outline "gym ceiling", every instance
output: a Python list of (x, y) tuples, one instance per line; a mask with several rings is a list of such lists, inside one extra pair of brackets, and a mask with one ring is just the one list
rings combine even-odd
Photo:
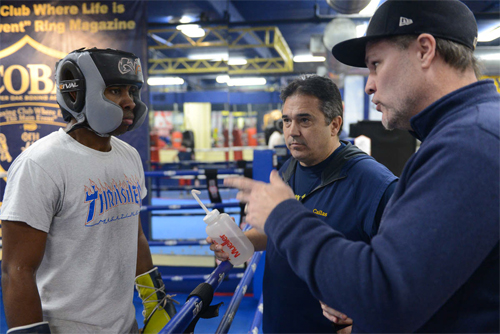
[[(218, 0), (194, 1), (181, 1), (149, 0), (147, 4), (149, 58), (149, 77), (182, 77), (190, 89), (199, 90), (217, 86), (216, 77), (225, 74), (235, 77), (265, 77), (268, 83), (278, 84), (284, 80), (302, 73), (316, 73), (319, 67), (325, 67), (333, 73), (337, 69), (346, 73), (357, 73), (355, 69), (348, 70), (336, 67), (335, 60), (329, 57), (329, 53), (322, 43), (324, 34), (328, 24), (335, 18), (348, 18), (357, 26), (367, 24), (370, 16), (366, 14), (359, 14), (359, 7), (369, 2), (368, 0), (354, 0), (350, 1), (322, 0), (308, 1), (300, 0), (262, 1), (258, 0), (244, 1)], [(500, 26), (500, 1), (473, 1), (462, 1), (472, 10), (478, 22), (479, 32)], [(487, 73), (493, 75), (500, 75), (500, 37), (491, 41), (478, 43), (478, 49), (496, 54), (493, 58), (498, 73)], [(179, 30), (181, 24), (197, 24), (206, 34), (201, 37), (188, 37)], [(327, 57), (325, 62), (295, 62), (292, 57), (312, 54)]]

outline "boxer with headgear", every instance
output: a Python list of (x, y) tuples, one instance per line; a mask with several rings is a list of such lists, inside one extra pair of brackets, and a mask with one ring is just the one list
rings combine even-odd
[(3, 237), (2, 286), (6, 318), (10, 333), (55, 333), (84, 332), (139, 333), (133, 303), (134, 279), (144, 306), (145, 325), (142, 333), (158, 333), (176, 312), (171, 299), (167, 294), (160, 274), (152, 262), (148, 242), (142, 230), (139, 214), (142, 200), (146, 194), (142, 162), (136, 149), (116, 137), (141, 126), (147, 115), (148, 108), (141, 100), (140, 93), (144, 80), (140, 59), (131, 53), (112, 49), (83, 49), (70, 53), (56, 64), (57, 101), (68, 124), (66, 130), (61, 129), (37, 141), (22, 153), (11, 165), (1, 213)]
[(110, 49), (94, 49), (87, 50), (83, 49), (74, 51), (56, 64), (57, 101), (61, 108), (65, 120), (70, 121), (72, 117), (77, 121), (72, 123), (71, 130), (81, 127), (86, 127), (100, 136), (106, 137), (119, 128), (124, 117), (122, 108), (105, 96), (104, 92), (107, 87), (128, 85), (135, 87), (129, 91), (135, 105), (133, 121), (128, 127), (127, 131), (133, 130), (140, 126), (146, 117), (148, 108), (141, 100), (140, 91), (144, 81), (140, 60), (134, 54)]

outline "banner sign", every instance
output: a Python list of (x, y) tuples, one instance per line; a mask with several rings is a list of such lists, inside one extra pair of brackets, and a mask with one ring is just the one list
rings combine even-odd
[[(36, 140), (66, 125), (56, 100), (56, 89), (54, 81), (54, 71), (56, 62), (72, 51), (84, 47), (111, 48), (132, 52), (141, 58), (143, 68), (147, 69), (147, 47), (146, 40), (147, 26), (145, 2), (141, 1), (41, 1), (0, 1), (0, 198), (0, 206), (2, 201), (6, 179), (5, 174), (13, 160)], [(149, 151), (148, 120), (141, 127), (120, 137), (139, 150), (143, 163), (149, 159)], [(145, 83), (142, 92), (142, 100), (149, 105), (147, 87)]]

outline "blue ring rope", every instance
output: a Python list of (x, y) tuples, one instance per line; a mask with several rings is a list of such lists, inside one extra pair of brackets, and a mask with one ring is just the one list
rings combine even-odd
[(263, 253), (262, 251), (255, 253), (252, 258), (245, 272), (243, 277), (240, 282), (220, 323), (215, 333), (217, 334), (221, 333), (223, 334), (227, 334), (232, 323), (234, 317), (250, 282), (255, 272), (257, 265), (261, 258)]
[(149, 241), (149, 246), (193, 246), (204, 245), (208, 245), (206, 239), (166, 239), (168, 240), (163, 240)]
[[(201, 209), (199, 204), (189, 204), (185, 205), (158, 205), (142, 206), (141, 211), (165, 210), (176, 210)], [(222, 203), (207, 203), (204, 205), (208, 208), (216, 209), (230, 207), (240, 207), (240, 202), (224, 202)]]
[[(214, 169), (221, 168), (239, 168), (238, 163), (234, 162), (225, 161), (217, 162), (202, 162), (194, 160), (187, 161), (182, 161), (171, 163), (163, 163), (151, 162), (151, 166), (165, 170), (174, 169), (178, 169), (181, 167), (202, 167), (206, 169), (210, 168)], [(253, 163), (247, 160), (246, 165), (247, 169), (252, 167)]]
[[(162, 177), (183, 176), (187, 176), (191, 175), (194, 176), (201, 175), (205, 175), (205, 169), (201, 169), (199, 170), (179, 170), (157, 171), (149, 171), (145, 172), (145, 177)], [(232, 175), (236, 174), (239, 175), (243, 175), (245, 169), (220, 169), (216, 171), (218, 175)]]
[(259, 333), (259, 329), (261, 325), (263, 316), (263, 295), (261, 294), (257, 308), (250, 328), (248, 332), (248, 334), (257, 334)]
[[(167, 324), (163, 329), (159, 331), (159, 334), (182, 333), (184, 332), (191, 322), (198, 314), (201, 309), (201, 298), (193, 295), (182, 307), (177, 313)], [(213, 271), (205, 282), (211, 285), (215, 292), (232, 266), (228, 261), (225, 261), (220, 263), (218, 267)]]
[[(202, 191), (205, 191), (209, 189), (207, 189), (205, 183), (204, 185), (196, 186), (191, 185), (187, 186), (163, 186), (165, 187), (160, 186), (159, 190), (164, 191), (186, 191), (190, 190), (195, 189)], [(222, 185), (218, 185), (219, 190), (222, 189), (235, 189), (232, 187), (224, 186)], [(156, 191), (159, 189), (155, 188), (152, 188), (151, 191)]]
[[(176, 282), (189, 281), (203, 281), (209, 278), (210, 275), (178, 275), (176, 276), (161, 276), (164, 281)], [(229, 274), (225, 275), (224, 280), (241, 279), (244, 275), (244, 273), (237, 273), (235, 274)]]

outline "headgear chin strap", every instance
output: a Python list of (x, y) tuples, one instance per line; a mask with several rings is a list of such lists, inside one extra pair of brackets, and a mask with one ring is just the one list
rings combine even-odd
[(133, 85), (138, 88), (133, 94), (133, 99), (135, 104), (133, 124), (129, 126), (128, 131), (133, 130), (141, 125), (145, 120), (148, 108), (140, 99), (140, 91), (144, 81), (140, 59), (131, 53), (112, 49), (98, 49), (94, 48), (89, 50), (79, 49), (70, 53), (56, 64), (56, 68), (57, 100), (67, 121), (72, 117), (77, 121), (70, 130), (86, 125), (100, 136), (107, 136), (121, 125), (123, 120), (123, 111), (121, 107), (104, 96), (105, 87), (116, 85)]

